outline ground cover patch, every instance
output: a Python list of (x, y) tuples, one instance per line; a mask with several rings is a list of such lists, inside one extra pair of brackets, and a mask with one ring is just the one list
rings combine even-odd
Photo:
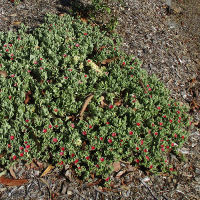
[(24, 26), (17, 32), (0, 33), (1, 44), (0, 49), (0, 115), (1, 119), (0, 126), (1, 139), (0, 143), (1, 165), (8, 166), (21, 160), (30, 161), (34, 158), (54, 164), (61, 167), (65, 164), (71, 164), (78, 175), (84, 178), (88, 178), (93, 174), (109, 182), (113, 162), (121, 160), (149, 169), (153, 174), (160, 171), (175, 173), (175, 170), (168, 160), (169, 152), (177, 153), (177, 149), (181, 147), (188, 135), (187, 128), (190, 124), (186, 106), (170, 98), (170, 93), (155, 76), (148, 76), (147, 72), (140, 68), (141, 62), (132, 56), (127, 55), (119, 50), (120, 40), (117, 35), (108, 36), (105, 32), (100, 31), (98, 27), (87, 24), (68, 15), (59, 16), (53, 15), (48, 15), (45, 23), (29, 34), (28, 27)]

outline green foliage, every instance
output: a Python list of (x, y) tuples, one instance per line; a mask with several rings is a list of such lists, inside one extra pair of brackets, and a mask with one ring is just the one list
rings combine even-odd
[[(88, 25), (67, 15), (60, 17), (53, 15), (48, 15), (44, 24), (29, 34), (24, 24), (18, 32), (0, 33), (0, 67), (2, 71), (7, 71), (8, 77), (0, 76), (0, 152), (1, 156), (0, 161), (1, 165), (7, 166), (20, 160), (29, 161), (34, 158), (44, 161), (50, 161), (55, 165), (72, 164), (78, 175), (88, 179), (92, 173), (103, 177), (107, 182), (112, 171), (112, 163), (119, 160), (128, 161), (136, 165), (142, 166), (153, 172), (159, 172), (174, 171), (168, 160), (169, 151), (176, 152), (187, 138), (188, 134), (186, 130), (189, 125), (189, 120), (186, 107), (170, 98), (169, 92), (155, 76), (149, 77), (146, 71), (140, 68), (141, 62), (119, 51), (120, 40), (116, 35), (111, 38), (104, 32), (102, 32), (95, 26)], [(81, 121), (78, 115), (86, 99), (90, 93), (94, 95), (87, 107)]]

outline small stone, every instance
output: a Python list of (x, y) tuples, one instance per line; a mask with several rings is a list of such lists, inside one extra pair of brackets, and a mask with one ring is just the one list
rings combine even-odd
[(196, 168), (195, 173), (198, 175), (200, 175), (200, 169), (198, 168)]
[(68, 190), (67, 193), (68, 196), (70, 196), (74, 193), (70, 190)]

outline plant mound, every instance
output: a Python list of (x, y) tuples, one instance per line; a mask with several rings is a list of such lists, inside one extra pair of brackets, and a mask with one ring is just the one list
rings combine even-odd
[(31, 32), (23, 24), (19, 32), (0, 33), (0, 133), (1, 137), (0, 144), (0, 163), (4, 166), (21, 161), (30, 161), (34, 158), (44, 161), (48, 161), (56, 165), (71, 164), (79, 176), (89, 178), (90, 174), (94, 174), (108, 181), (112, 168), (113, 161), (126, 161), (145, 168), (153, 172), (175, 171), (168, 161), (169, 152), (176, 152), (184, 142), (188, 134), (186, 127), (190, 125), (186, 107), (170, 98), (169, 92), (155, 76), (149, 77), (146, 72), (140, 68), (141, 62), (119, 51), (120, 39), (116, 36), (108, 37), (105, 32), (101, 32), (98, 27), (86, 24), (67, 15), (63, 16), (48, 15), (43, 25)]

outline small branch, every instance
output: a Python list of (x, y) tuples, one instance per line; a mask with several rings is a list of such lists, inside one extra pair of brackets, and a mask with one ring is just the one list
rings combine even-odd
[(141, 86), (142, 86), (145, 91), (146, 94), (147, 92), (147, 91), (141, 79), (139, 79), (139, 82)]
[(142, 181), (142, 179), (139, 179), (141, 182), (148, 190), (154, 199), (154, 200), (158, 200), (158, 198), (154, 196), (153, 192), (152, 191), (148, 186), (147, 184)]
[(104, 194), (105, 196), (109, 195), (107, 193), (103, 192), (100, 190), (95, 186), (94, 185), (94, 189), (100, 193)]
[(82, 120), (83, 120), (83, 115), (89, 103), (93, 97), (95, 95), (91, 94), (86, 98), (84, 105), (83, 103), (83, 105), (79, 115), (79, 119)]

